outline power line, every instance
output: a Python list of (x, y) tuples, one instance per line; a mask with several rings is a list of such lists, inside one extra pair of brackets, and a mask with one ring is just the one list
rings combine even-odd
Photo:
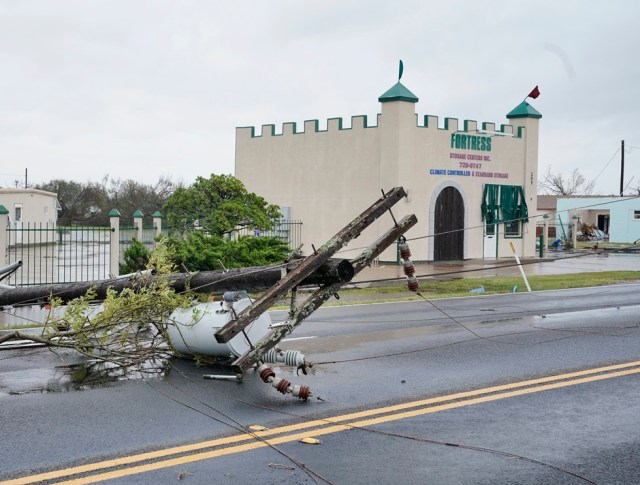
[(621, 148), (619, 147), (618, 147), (603, 168), (598, 174), (592, 181), (592, 183), (596, 183), (595, 182), (605, 170), (607, 168)]

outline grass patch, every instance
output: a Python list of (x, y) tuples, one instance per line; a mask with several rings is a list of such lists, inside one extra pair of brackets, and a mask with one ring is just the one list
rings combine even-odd
[[(608, 272), (597, 272), (551, 275), (536, 275), (527, 277), (533, 291), (599, 286), (621, 283), (640, 280), (640, 271), (610, 271)], [(514, 276), (504, 277), (470, 278), (441, 282), (421, 281), (421, 291), (439, 294), (458, 294), (467, 293), (471, 290), (482, 286), (487, 293), (510, 293), (517, 286), (516, 292), (527, 292), (526, 285), (521, 277)]]
[[(420, 281), (420, 293), (427, 298), (443, 298), (492, 294), (511, 293), (516, 287), (516, 292), (527, 292), (526, 286), (522, 278), (516, 276), (481, 278), (464, 278), (446, 281), (440, 281), (429, 279)], [(551, 290), (599, 286), (640, 281), (640, 271), (609, 271), (569, 274), (528, 276), (529, 283), (533, 291)], [(330, 300), (324, 305), (331, 306), (350, 304), (359, 304), (417, 300), (422, 299), (408, 290), (405, 285), (395, 285), (393, 286), (379, 286), (357, 289), (344, 289), (339, 292), (340, 300)], [(481, 293), (470, 293), (470, 291), (482, 287), (486, 290)]]
[(599, 249), (620, 249), (637, 247), (637, 245), (633, 243), (620, 243), (605, 241), (578, 241), (575, 249), (591, 249), (597, 242)]

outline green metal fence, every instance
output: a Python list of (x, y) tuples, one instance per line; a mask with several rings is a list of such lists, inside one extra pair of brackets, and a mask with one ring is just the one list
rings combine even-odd
[(7, 253), (10, 262), (22, 261), (22, 267), (4, 282), (18, 286), (77, 282), (108, 278), (109, 262), (109, 247), (111, 231), (109, 227), (64, 227), (41, 223), (26, 223), (19, 227), (7, 228)]
[[(87, 227), (79, 226), (65, 227), (42, 223), (26, 223), (19, 227), (8, 227), (7, 232), (7, 248), (8, 262), (22, 261), (22, 267), (2, 283), (18, 286), (66, 283), (106, 279), (115, 276), (110, 274), (110, 246), (113, 233), (110, 227)], [(276, 222), (271, 230), (261, 231), (246, 228), (236, 232), (236, 236), (245, 235), (276, 237), (289, 244), (292, 250), (300, 247), (302, 240), (302, 221), (281, 220)], [(138, 236), (138, 229), (132, 225), (119, 225), (118, 257), (120, 265), (124, 262), (124, 253), (131, 246), (133, 238)], [(156, 229), (151, 225), (142, 227), (142, 241), (151, 251), (155, 243)], [(167, 234), (168, 230), (162, 227), (162, 233)]]
[(297, 249), (302, 243), (302, 222), (298, 220), (281, 220), (275, 222), (273, 228), (269, 230), (259, 230), (248, 228), (243, 228), (235, 232), (239, 236), (252, 235), (262, 237), (275, 237), (287, 243), (292, 250)]

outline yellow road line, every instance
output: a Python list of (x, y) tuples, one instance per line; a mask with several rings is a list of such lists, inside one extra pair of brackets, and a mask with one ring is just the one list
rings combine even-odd
[(606, 379), (640, 373), (640, 368), (612, 373), (599, 375), (523, 389), (445, 404), (366, 420), (358, 421), (343, 425), (335, 425), (316, 430), (311, 433), (299, 433), (271, 439), (261, 442), (254, 442), (213, 451), (200, 453), (139, 466), (71, 480), (59, 483), (58, 485), (76, 485), (93, 483), (161, 469), (252, 450), (299, 440), (305, 437), (326, 435), (355, 428), (360, 428), (457, 408), (528, 394)]
[[(269, 444), (278, 444), (297, 440), (305, 436), (319, 436), (357, 427), (367, 426), (455, 408), (553, 389), (627, 375), (640, 373), (640, 368), (619, 372), (610, 372), (640, 366), (640, 361), (609, 366), (519, 382), (421, 400), (323, 419), (309, 421), (250, 434), (245, 433), (223, 438), (211, 440), (103, 461), (1, 482), (0, 485), (23, 485), (116, 467), (177, 454), (193, 452), (207, 448), (232, 444), (255, 439), (254, 435), (260, 438), (318, 427), (323, 428), (261, 441), (253, 441), (249, 443), (180, 457), (73, 480), (63, 483), (86, 483), (173, 466), (263, 447)], [(362, 419), (371, 418), (352, 422), (347, 425), (326, 426), (330, 424)], [(428, 406), (457, 400), (461, 401), (424, 408)], [(411, 411), (407, 411), (413, 408), (421, 408)], [(383, 416), (389, 413), (397, 413)]]

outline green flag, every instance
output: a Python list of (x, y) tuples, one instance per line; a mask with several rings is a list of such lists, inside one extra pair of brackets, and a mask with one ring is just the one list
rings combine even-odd
[(399, 62), (399, 71), (398, 80), (399, 82), (401, 78), (403, 73), (403, 63), (401, 59)]

